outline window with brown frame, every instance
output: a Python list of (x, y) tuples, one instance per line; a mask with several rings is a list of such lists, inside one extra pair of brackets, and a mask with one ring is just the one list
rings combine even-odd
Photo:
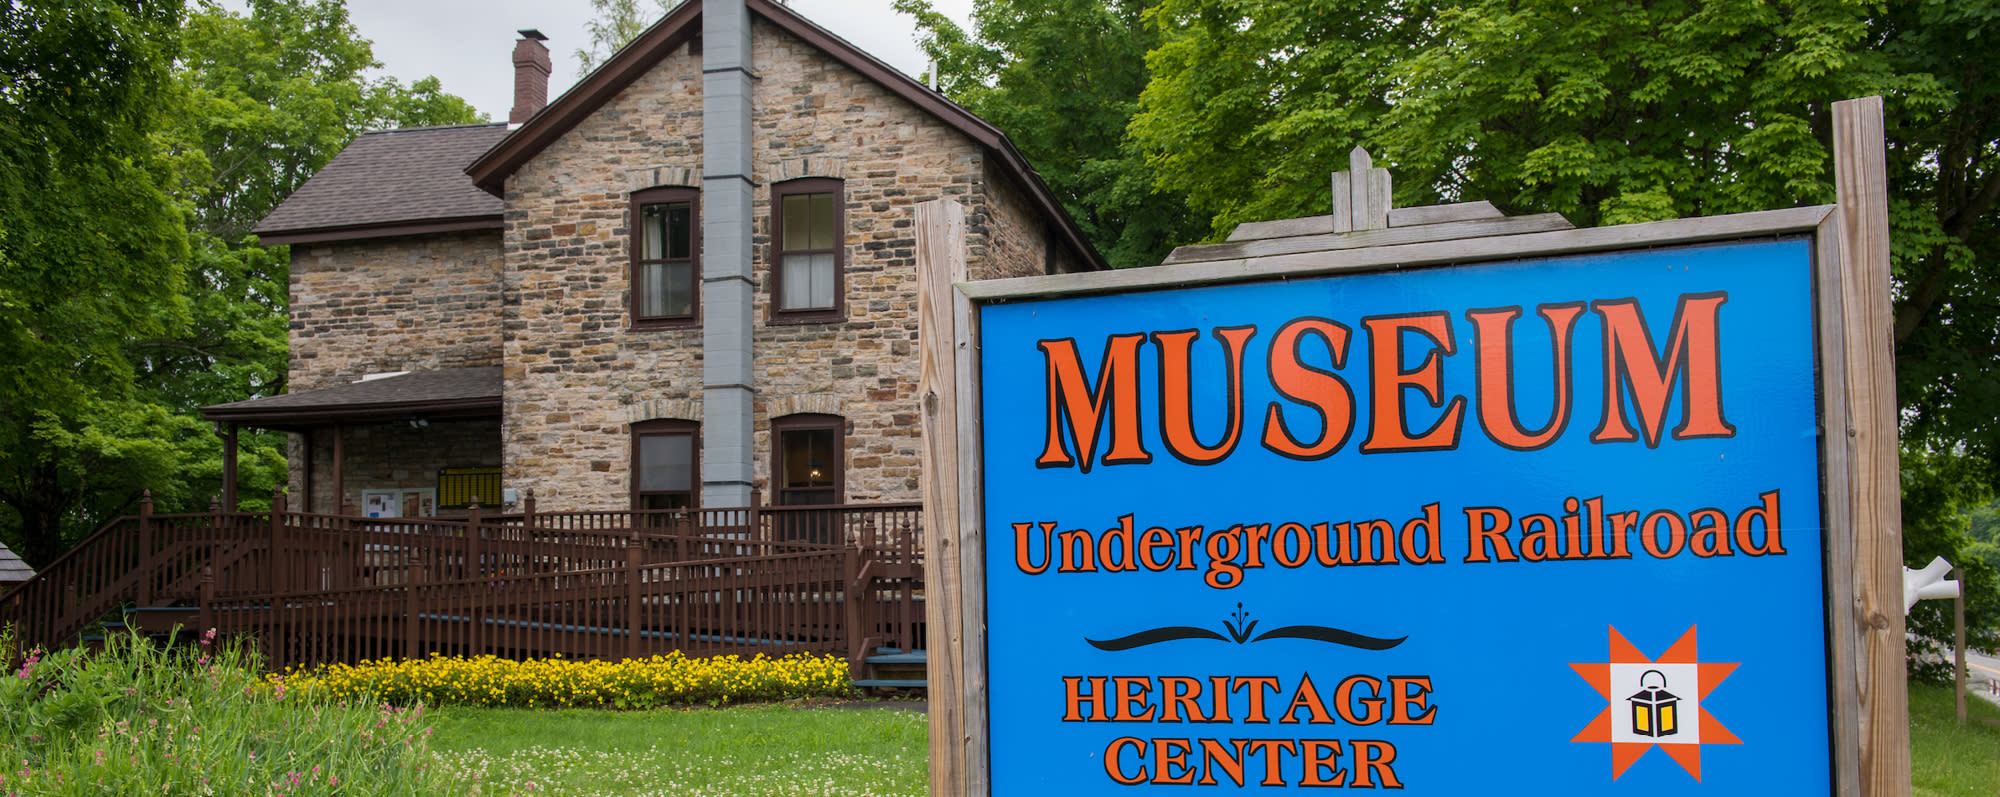
[(691, 188), (660, 188), (634, 192), (631, 197), (631, 287), (630, 314), (633, 328), (691, 326), (698, 322), (699, 294), (699, 254), (698, 191)]
[(839, 504), (844, 494), (844, 443), (845, 421), (839, 415), (799, 414), (774, 419), (772, 424), (774, 504), (783, 506)]
[(804, 178), (774, 185), (772, 191), (771, 281), (772, 287), (771, 321), (779, 323), (834, 321), (844, 318), (844, 186), (842, 181), (828, 178)]
[(635, 511), (694, 508), (698, 505), (699, 487), (699, 425), (693, 422), (676, 420), (654, 420), (632, 424), (632, 506)]

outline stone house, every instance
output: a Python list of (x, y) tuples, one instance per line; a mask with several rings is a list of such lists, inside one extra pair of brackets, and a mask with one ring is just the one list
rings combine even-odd
[(293, 509), (398, 516), (444, 514), (513, 502), (530, 487), (541, 505), (563, 510), (748, 506), (756, 489), (767, 504), (911, 501), (919, 498), (914, 204), (949, 197), (966, 206), (968, 270), (975, 279), (1099, 269), (1103, 262), (1002, 132), (784, 6), (765, 0), (687, 0), (556, 101), (544, 104), (550, 60), (539, 33), (525, 30), (515, 49), (516, 103), (511, 123), (384, 131), (361, 136), (256, 227), (264, 243), (291, 245), (291, 356), (288, 394), (205, 408), (219, 424), (291, 431)]

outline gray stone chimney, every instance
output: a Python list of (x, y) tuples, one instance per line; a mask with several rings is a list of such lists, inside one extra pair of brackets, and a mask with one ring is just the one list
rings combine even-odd
[(547, 104), (548, 82), (552, 67), (549, 51), (544, 42), (548, 38), (537, 29), (519, 30), (521, 37), (517, 42), (512, 55), (515, 72), (514, 102), (508, 124), (519, 125), (526, 121)]

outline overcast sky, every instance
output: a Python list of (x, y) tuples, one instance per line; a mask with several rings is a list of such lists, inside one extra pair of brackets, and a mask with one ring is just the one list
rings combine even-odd
[[(582, 77), (574, 52), (589, 43), (584, 26), (592, 14), (589, 0), (348, 0), (351, 20), (362, 36), (373, 41), (373, 52), (388, 74), (407, 84), (428, 75), (437, 75), (446, 91), (465, 98), (495, 121), (506, 121), (512, 101), (511, 50), (519, 29), (536, 28), (549, 37), (553, 63), (549, 94), (552, 100)], [(914, 77), (927, 68), (910, 19), (893, 11), (890, 0), (790, 0), (791, 9)], [(972, 0), (931, 0), (935, 8), (968, 25)], [(639, 0), (648, 12), (658, 9), (655, 0)], [(241, 12), (245, 5), (238, 0), (224, 4)]]

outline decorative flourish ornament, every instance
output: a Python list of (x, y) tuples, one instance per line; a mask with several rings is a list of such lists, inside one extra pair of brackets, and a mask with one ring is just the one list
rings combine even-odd
[(1396, 647), (1406, 640), (1407, 636), (1392, 639), (1369, 636), (1333, 627), (1310, 625), (1297, 625), (1280, 627), (1252, 637), (1258, 622), (1250, 618), (1240, 601), (1235, 610), (1222, 624), (1228, 635), (1209, 629), (1191, 626), (1169, 626), (1145, 630), (1108, 640), (1084, 639), (1089, 644), (1104, 651), (1121, 651), (1175, 640), (1208, 639), (1243, 644), (1274, 639), (1298, 639), (1323, 642), (1368, 650), (1384, 650)]

